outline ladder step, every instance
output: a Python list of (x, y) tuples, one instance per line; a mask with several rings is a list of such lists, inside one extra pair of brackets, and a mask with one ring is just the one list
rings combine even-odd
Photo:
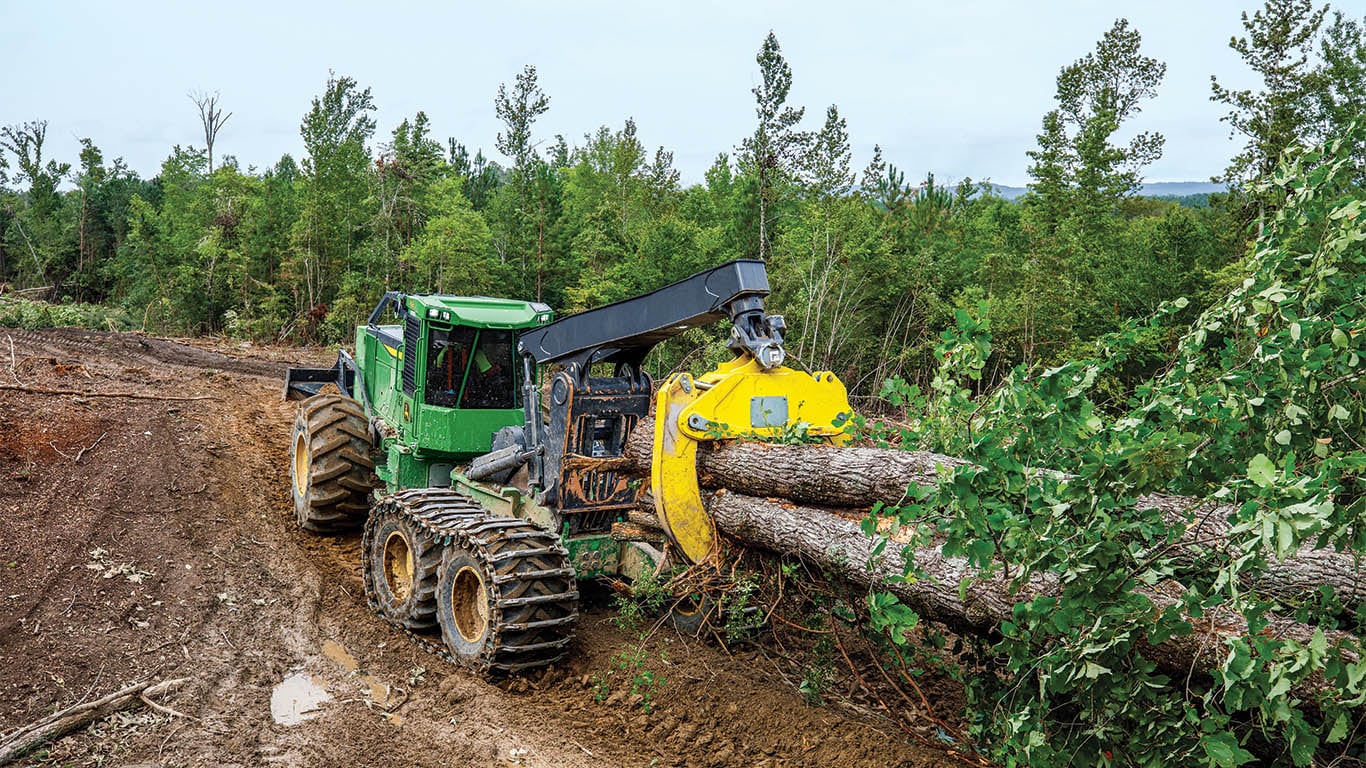
[(524, 556), (533, 556), (557, 554), (563, 555), (562, 551), (555, 547), (545, 547), (541, 548), (531, 549), (510, 550), (490, 557), (490, 561), (495, 563), (504, 561), (512, 558)]
[(500, 653), (509, 653), (513, 654), (530, 653), (543, 650), (561, 648), (573, 641), (571, 636), (554, 640), (518, 646), (502, 646), (499, 650)]
[(522, 671), (538, 669), (560, 661), (568, 655), (567, 653), (563, 653), (550, 657), (529, 662), (509, 663), (490, 663), (489, 669), (512, 674), (516, 674)]

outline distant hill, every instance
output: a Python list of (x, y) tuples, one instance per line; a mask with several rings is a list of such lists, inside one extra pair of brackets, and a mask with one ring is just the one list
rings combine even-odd
[[(1140, 189), (1139, 194), (1143, 196), (1169, 198), (1176, 198), (1197, 195), (1205, 195), (1224, 192), (1226, 188), (1222, 185), (1209, 182), (1181, 181), (1183, 182), (1155, 182), (1144, 184)], [(997, 195), (1008, 200), (1014, 200), (1028, 192), (1027, 188), (1021, 187), (1014, 187), (994, 184), (993, 187)]]
[(1226, 191), (1226, 185), (1207, 182), (1153, 182), (1142, 186), (1139, 193), (1144, 196), (1161, 197), (1171, 196), (1178, 197), (1203, 194), (1221, 193)]

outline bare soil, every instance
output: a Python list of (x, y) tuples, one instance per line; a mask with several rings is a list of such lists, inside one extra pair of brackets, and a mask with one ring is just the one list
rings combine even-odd
[[(0, 734), (64, 707), (101, 696), (133, 681), (188, 677), (192, 683), (163, 702), (188, 717), (174, 717), (145, 708), (117, 715), (28, 755), (19, 764), (222, 766), (922, 766), (949, 763), (946, 754), (911, 742), (893, 723), (848, 705), (806, 706), (790, 673), (760, 644), (741, 653), (660, 630), (647, 647), (644, 668), (663, 678), (646, 688), (654, 705), (648, 714), (619, 661), (633, 640), (615, 627), (607, 599), (589, 602), (568, 664), (528, 679), (489, 683), (424, 652), (371, 613), (363, 604), (358, 537), (320, 538), (295, 528), (288, 491), (286, 450), (294, 405), (280, 399), (286, 364), (330, 365), (334, 352), (67, 330), (34, 332), (0, 328), (0, 382), (49, 389), (139, 393), (201, 400), (101, 398), (0, 391)], [(287, 675), (306, 674), (331, 697), (311, 719), (286, 727), (271, 717), (271, 694)]]

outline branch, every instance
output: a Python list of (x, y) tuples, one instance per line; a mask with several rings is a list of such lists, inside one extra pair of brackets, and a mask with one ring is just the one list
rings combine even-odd
[[(151, 704), (147, 697), (169, 692), (189, 681), (186, 677), (154, 684), (149, 681), (138, 683), (96, 700), (66, 708), (11, 733), (0, 740), (0, 765), (5, 765), (45, 742), (52, 741), (117, 712), (143, 704)], [(161, 705), (154, 705), (155, 709), (162, 710)]]

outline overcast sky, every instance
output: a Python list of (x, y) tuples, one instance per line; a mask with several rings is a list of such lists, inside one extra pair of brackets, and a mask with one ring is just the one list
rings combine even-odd
[[(1149, 181), (1208, 180), (1236, 149), (1209, 95), (1211, 73), (1230, 85), (1253, 85), (1250, 74), (1227, 44), (1252, 0), (1135, 0), (1123, 3), (1080, 0), (887, 2), (612, 1), (398, 3), (294, 2), (173, 3), (0, 0), (0, 124), (48, 120), (48, 156), (75, 163), (79, 137), (91, 137), (109, 159), (120, 156), (145, 178), (154, 175), (173, 144), (203, 146), (197, 113), (186, 92), (215, 90), (232, 116), (219, 136), (215, 155), (234, 155), (242, 166), (267, 167), (285, 153), (300, 156), (299, 122), (333, 69), (371, 88), (377, 108), (377, 144), (405, 117), (425, 110), (439, 140), (451, 135), (501, 161), (493, 145), (499, 127), (492, 104), (499, 83), (510, 82), (525, 63), (535, 64), (552, 107), (533, 129), (540, 140), (563, 134), (573, 143), (598, 126), (635, 118), (643, 142), (672, 150), (685, 182), (697, 182), (719, 152), (729, 152), (752, 128), (756, 53), (767, 31), (775, 30), (795, 77), (790, 102), (807, 108), (807, 126), (819, 127), (826, 106), (835, 102), (848, 122), (857, 170), (867, 164), (874, 143), (911, 178), (932, 170), (940, 179), (987, 178), (1005, 185), (1022, 185), (1042, 115), (1051, 107), (1058, 70), (1090, 50), (1118, 16), (1125, 16), (1143, 34), (1145, 53), (1168, 63), (1166, 80), (1131, 129), (1160, 131), (1168, 138), (1164, 155), (1146, 174)], [(1366, 0), (1338, 0), (1334, 6), (1361, 17)]]

